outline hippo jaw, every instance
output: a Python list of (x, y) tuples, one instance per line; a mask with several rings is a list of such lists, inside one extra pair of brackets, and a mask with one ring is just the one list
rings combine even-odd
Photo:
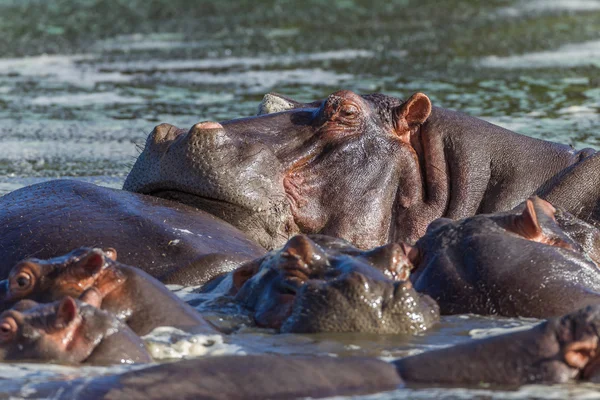
[(122, 187), (126, 190), (173, 200), (204, 210), (230, 223), (251, 236), (263, 247), (270, 249), (280, 246), (292, 235), (298, 231), (284, 193), (281, 163), (265, 145), (229, 137), (226, 127), (218, 123), (206, 122), (196, 124), (187, 133), (168, 124), (163, 124), (156, 127), (148, 138), (143, 153), (141, 153)]

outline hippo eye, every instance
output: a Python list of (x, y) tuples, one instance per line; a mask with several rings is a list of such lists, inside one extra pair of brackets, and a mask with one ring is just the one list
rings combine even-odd
[(346, 119), (352, 119), (356, 118), (359, 114), (359, 111), (357, 107), (351, 104), (347, 104), (340, 108), (339, 115), (342, 117)]
[(21, 290), (27, 289), (31, 284), (32, 280), (31, 275), (30, 275), (26, 273), (21, 273), (16, 276), (16, 277), (14, 281), (16, 285), (16, 289), (17, 288)]

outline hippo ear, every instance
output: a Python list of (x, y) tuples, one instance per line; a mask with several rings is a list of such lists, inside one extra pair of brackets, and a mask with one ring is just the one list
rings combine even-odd
[(594, 356), (596, 352), (597, 346), (593, 340), (583, 340), (568, 344), (565, 348), (563, 352), (564, 360), (570, 367), (575, 368), (582, 370), (586, 367), (588, 363)]
[(252, 263), (247, 263), (242, 265), (235, 270), (232, 275), (233, 281), (233, 285), (236, 292), (250, 279), (257, 273), (259, 268), (259, 264), (255, 262), (250, 262)]
[(540, 225), (538, 219), (534, 205), (530, 198), (526, 202), (525, 208), (521, 214), (515, 216), (510, 230), (530, 240), (536, 241), (540, 241), (543, 235), (543, 233)]
[(260, 104), (258, 109), (257, 116), (274, 113), (285, 111), (292, 109), (301, 107), (303, 103), (300, 103), (284, 96), (280, 95), (276, 93), (267, 93), (263, 98)]
[(396, 124), (395, 128), (398, 135), (407, 141), (406, 135), (411, 133), (410, 131), (427, 120), (431, 112), (432, 108), (430, 99), (424, 94), (419, 92), (414, 94), (405, 102), (394, 110)]
[(364, 253), (362, 257), (366, 259), (368, 262), (384, 272), (384, 274), (393, 280), (406, 281), (410, 276), (410, 272), (414, 267), (405, 251), (403, 247), (396, 243), (390, 243), (376, 248)]
[(117, 259), (117, 250), (111, 247), (107, 247), (109, 248), (104, 248), (102, 251), (104, 252), (105, 256), (114, 261), (118, 260)]
[(75, 264), (75, 268), (77, 269), (77, 273), (80, 273), (87, 277), (92, 276), (98, 273), (103, 267), (105, 263), (105, 259), (104, 254), (101, 250), (94, 249), (85, 256)]
[(532, 201), (534, 206), (538, 213), (539, 212), (540, 212), (544, 214), (550, 218), (555, 221), (556, 208), (550, 203), (547, 201), (540, 198), (536, 196), (532, 196), (529, 200)]
[(57, 328), (63, 328), (67, 326), (76, 318), (78, 310), (77, 304), (73, 298), (69, 296), (67, 296), (59, 303), (57, 311), (55, 326)]

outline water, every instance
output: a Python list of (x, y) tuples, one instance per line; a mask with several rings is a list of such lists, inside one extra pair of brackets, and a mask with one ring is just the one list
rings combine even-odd
[[(363, 93), (378, 91), (406, 98), (415, 91), (425, 91), (436, 105), (460, 110), (525, 134), (582, 147), (600, 148), (600, 0), (452, 0), (440, 1), (286, 0), (225, 2), (218, 0), (0, 0), (0, 193), (57, 177), (74, 177), (107, 186), (120, 187), (148, 133), (161, 121), (187, 128), (202, 120), (220, 120), (254, 114), (263, 94), (272, 90), (305, 101), (324, 97), (341, 87)], [(276, 335), (251, 329), (225, 338), (223, 342), (208, 337), (189, 340), (174, 332), (175, 344), (166, 344), (164, 334), (148, 339), (162, 356), (265, 352), (373, 355), (389, 359), (467, 340), (478, 334), (529, 325), (534, 322), (469, 316), (445, 318), (441, 326), (426, 335), (411, 338), (352, 335)], [(597, 398), (597, 387), (584, 385), (561, 385), (552, 387), (528, 386), (516, 391), (501, 391), (429, 388), (409, 389), (367, 398), (567, 398)], [(32, 396), (31, 384), (45, 380), (102, 374), (122, 368), (100, 369), (29, 365), (0, 367), (0, 377), (4, 378), (0, 394), (16, 390), (23, 396)]]

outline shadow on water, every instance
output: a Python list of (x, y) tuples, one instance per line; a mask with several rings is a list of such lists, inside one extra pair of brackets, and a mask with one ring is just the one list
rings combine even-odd
[[(420, 90), (428, 94), (436, 105), (458, 109), (528, 135), (580, 146), (600, 147), (600, 0), (499, 0), (397, 1), (335, 0), (224, 1), (218, 0), (0, 0), (0, 194), (41, 180), (69, 176), (119, 188), (152, 126), (165, 121), (186, 128), (201, 120), (220, 120), (254, 114), (263, 94), (272, 90), (304, 101), (322, 98), (340, 88), (366, 93), (378, 91), (404, 97)], [(278, 352), (376, 355), (387, 359), (466, 340), (479, 333), (531, 324), (527, 321), (472, 317), (451, 317), (429, 334), (412, 338), (343, 335), (277, 336), (255, 331), (236, 335), (230, 339), (246, 352), (274, 351)], [(469, 398), (473, 397), (548, 398), (593, 396), (594, 388), (567, 385), (553, 388), (527, 387), (515, 392), (500, 392), (435, 389), (406, 390), (374, 398)], [(7, 366), (0, 369), (7, 392), (26, 383), (45, 381), (55, 374), (54, 367)], [(60, 377), (102, 374), (105, 370), (59, 370)]]

